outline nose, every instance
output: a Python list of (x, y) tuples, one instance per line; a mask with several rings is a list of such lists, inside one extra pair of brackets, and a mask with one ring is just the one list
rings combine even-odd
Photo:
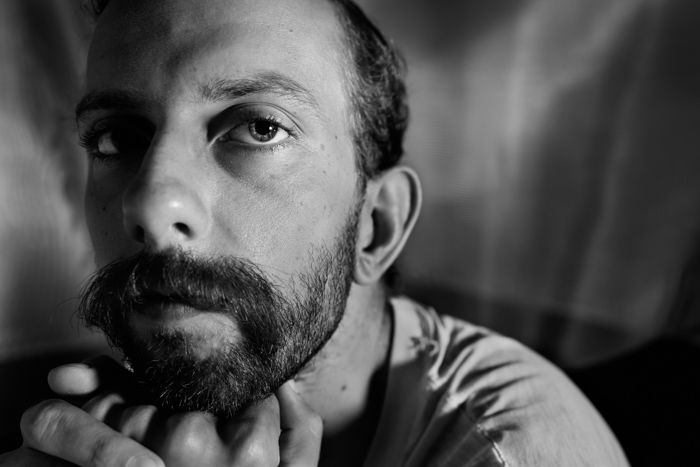
[(196, 177), (184, 177), (188, 170), (180, 170), (178, 174), (161, 166), (139, 174), (126, 191), (123, 200), (123, 216), (124, 228), (129, 236), (149, 250), (160, 251), (173, 247), (189, 247), (205, 235), (209, 226), (209, 218), (202, 194), (198, 188)]

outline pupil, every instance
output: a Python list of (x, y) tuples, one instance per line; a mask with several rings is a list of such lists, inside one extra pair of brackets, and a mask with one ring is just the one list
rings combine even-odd
[(257, 135), (259, 135), (259, 139), (266, 140), (270, 140), (275, 136), (276, 132), (276, 126), (271, 123), (267, 121), (257, 121), (254, 125), (254, 130)]
[(128, 154), (140, 154), (146, 152), (150, 142), (144, 138), (121, 131), (113, 131), (112, 136), (112, 142), (118, 152)]

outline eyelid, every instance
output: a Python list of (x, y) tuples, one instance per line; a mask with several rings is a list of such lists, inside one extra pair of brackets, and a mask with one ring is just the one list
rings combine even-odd
[(79, 132), (79, 143), (82, 148), (88, 151), (93, 150), (99, 138), (106, 132), (111, 131), (114, 127), (112, 118), (105, 118), (98, 120), (90, 125), (86, 129)]
[(139, 133), (150, 140), (153, 136), (154, 131), (154, 127), (149, 121), (137, 116), (129, 115), (127, 116), (122, 115), (118, 116), (111, 116), (99, 119), (92, 123), (84, 130), (80, 131), (79, 136), (79, 144), (87, 153), (91, 157), (101, 158), (97, 146), (99, 140), (104, 134), (118, 130), (126, 130)]
[(96, 120), (88, 125), (80, 125), (87, 128), (82, 131), (79, 127), (79, 132), (81, 140), (88, 136), (97, 134), (117, 128), (122, 129), (132, 129), (146, 133), (153, 133), (154, 127), (149, 121), (140, 116), (128, 115), (111, 115)]
[(207, 139), (210, 144), (216, 142), (218, 138), (237, 126), (248, 122), (254, 119), (266, 120), (271, 120), (282, 129), (289, 133), (290, 137), (295, 138), (299, 137), (303, 132), (301, 127), (296, 119), (286, 111), (275, 104), (258, 102), (247, 102), (234, 105), (225, 109), (212, 119), (208, 126), (207, 133)]

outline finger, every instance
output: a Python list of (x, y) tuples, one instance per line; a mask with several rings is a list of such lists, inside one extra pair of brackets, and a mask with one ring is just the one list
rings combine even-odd
[(48, 375), (48, 383), (53, 391), (62, 395), (85, 395), (93, 392), (102, 387), (108, 386), (114, 389), (132, 381), (131, 373), (120, 364), (108, 356), (99, 356), (86, 360), (81, 363), (72, 363), (53, 368)]
[(98, 420), (109, 424), (107, 419), (111, 412), (117, 407), (123, 406), (125, 402), (124, 398), (120, 394), (108, 392), (110, 393), (102, 393), (92, 398), (82, 406), (83, 410), (91, 415)]
[(233, 465), (279, 465), (280, 460), (279, 448), (280, 426), (279, 403), (273, 395), (263, 401), (253, 404), (231, 420), (221, 421), (219, 425), (219, 433), (222, 440), (228, 445), (230, 454), (229, 461)]
[(151, 427), (151, 422), (153, 422), (158, 411), (156, 407), (152, 405), (143, 405), (127, 406), (121, 394), (111, 393), (103, 393), (93, 398), (83, 405), (82, 409), (98, 420), (109, 426), (123, 435), (135, 440), (142, 444), (147, 445), (147, 436)]
[(80, 396), (89, 394), (95, 391), (99, 388), (99, 378), (96, 370), (83, 363), (71, 363), (54, 368), (48, 374), (47, 378), (50, 388), (56, 393), (65, 396)]
[(147, 434), (155, 415), (157, 414), (157, 408), (152, 405), (142, 405), (128, 406), (125, 402), (124, 398), (119, 394), (113, 393), (104, 393), (94, 397), (82, 406), (82, 409), (98, 420), (101, 421), (122, 434), (135, 440), (142, 444), (146, 441)]
[(279, 401), (280, 411), (280, 420), (282, 431), (279, 442), (281, 459), (280, 466), (302, 466), (317, 465), (319, 460), (323, 427), (323, 422), (320, 416), (315, 413), (292, 387), (291, 382), (287, 382), (279, 388), (276, 394)]
[(61, 400), (47, 400), (29, 409), (23, 414), (20, 424), (25, 446), (81, 466), (100, 467), (135, 466), (164, 466), (163, 462), (152, 452), (135, 441), (118, 433), (94, 418), (84, 411)]
[(152, 405), (140, 405), (127, 407), (123, 410), (119, 417), (117, 424), (112, 427), (124, 435), (129, 437), (139, 442), (139, 443), (148, 445), (151, 441), (149, 436), (151, 427), (154, 425), (158, 412), (157, 408)]
[(154, 448), (169, 467), (213, 466), (228, 465), (245, 465), (228, 462), (228, 451), (218, 436), (216, 428), (216, 418), (212, 415), (201, 412), (188, 412), (172, 415), (166, 419), (155, 421), (161, 424), (157, 433), (152, 440)]

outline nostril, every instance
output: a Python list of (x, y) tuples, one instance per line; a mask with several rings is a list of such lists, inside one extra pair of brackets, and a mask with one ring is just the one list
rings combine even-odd
[(175, 231), (176, 230), (185, 236), (188, 237), (190, 236), (191, 230), (188, 225), (180, 222), (178, 222), (174, 224)]

